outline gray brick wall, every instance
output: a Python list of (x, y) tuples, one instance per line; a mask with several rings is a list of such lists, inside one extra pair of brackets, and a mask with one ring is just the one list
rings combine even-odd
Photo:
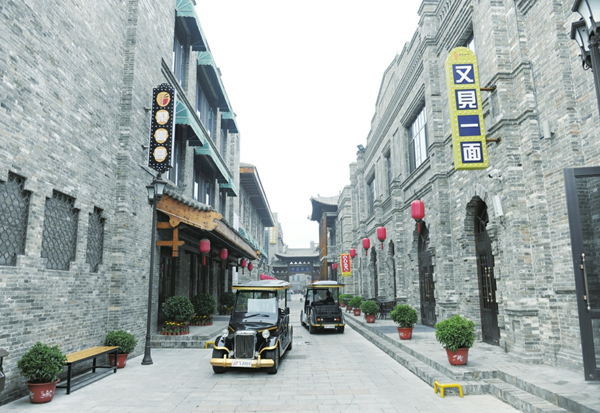
[[(461, 313), (481, 325), (474, 230), (474, 207), (480, 200), (487, 204), (490, 221), (487, 228), (492, 244), (499, 309), (500, 345), (517, 358), (533, 363), (563, 364), (581, 371), (582, 361), (563, 173), (564, 168), (599, 164), (598, 111), (592, 75), (582, 70), (576, 44), (569, 39), (570, 23), (580, 17), (570, 11), (573, 2), (543, 0), (522, 2), (447, 0), (422, 1), (420, 23), (411, 40), (383, 74), (383, 82), (365, 152), (358, 154), (356, 162), (350, 165), (351, 184), (344, 189), (353, 205), (339, 203), (339, 216), (352, 215), (352, 238), (344, 237), (345, 248), (356, 247), (362, 254), (353, 277), (356, 293), (370, 295), (373, 282), (373, 270), (360, 244), (364, 235), (376, 242), (376, 227), (385, 224), (389, 242), (393, 242), (397, 289), (395, 298), (419, 308), (418, 240), (410, 213), (410, 202), (415, 199), (424, 200), (435, 269), (434, 276), (437, 320)], [(488, 143), (489, 171), (457, 171), (453, 169), (452, 148), (444, 63), (451, 48), (465, 45), (470, 33), (474, 36), (481, 86), (496, 86), (494, 93), (482, 92), (487, 137), (501, 141)], [(427, 110), (428, 159), (411, 174), (408, 165), (408, 129), (423, 104)], [(381, 296), (394, 298), (389, 255), (377, 248), (377, 266)], [(365, 179), (372, 170), (376, 170), (377, 193), (382, 195), (373, 214), (367, 213)], [(390, 149), (394, 181), (386, 188), (384, 155)], [(500, 197), (504, 215), (499, 217), (493, 206), (493, 196)], [(542, 136), (542, 122), (549, 122), (553, 136)]]

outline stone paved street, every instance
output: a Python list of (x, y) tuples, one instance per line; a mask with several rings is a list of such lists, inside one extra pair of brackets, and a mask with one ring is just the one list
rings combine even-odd
[(299, 324), (300, 303), (295, 301), (291, 305), (294, 330), (294, 348), (282, 358), (278, 375), (268, 375), (265, 371), (243, 370), (231, 370), (221, 375), (214, 374), (209, 363), (212, 350), (196, 349), (152, 349), (154, 365), (141, 366), (142, 356), (130, 359), (124, 369), (67, 395), (64, 389), (59, 389), (53, 401), (44, 405), (32, 405), (26, 397), (0, 407), (0, 412), (141, 412), (145, 413), (230, 412), (311, 412), (316, 411), (339, 412), (357, 411), (368, 412), (434, 412), (457, 413), (487, 411), (497, 413), (518, 411), (490, 395), (448, 396), (442, 399), (433, 389), (351, 328), (347, 328), (344, 334), (311, 334)]

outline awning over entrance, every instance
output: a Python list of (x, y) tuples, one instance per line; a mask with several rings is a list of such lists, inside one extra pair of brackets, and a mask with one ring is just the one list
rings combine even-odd
[(191, 46), (193, 51), (207, 51), (207, 45), (206, 38), (203, 32), (196, 13), (192, 0), (177, 0), (176, 7), (177, 17), (182, 18), (190, 31), (191, 41)]
[[(179, 238), (186, 238), (182, 235), (187, 235), (187, 239), (194, 239), (196, 243), (203, 238), (212, 239), (214, 247), (220, 248), (229, 248), (232, 256), (244, 257), (253, 260), (258, 258), (254, 248), (235, 230), (222, 220), (222, 215), (214, 210), (209, 206), (184, 197), (171, 190), (167, 189), (157, 205), (157, 211), (161, 212), (169, 217), (169, 222), (157, 222), (157, 229), (165, 230), (172, 229), (172, 239), (157, 241), (157, 245), (173, 248), (173, 256), (178, 256), (178, 250), (186, 243)], [(198, 245), (194, 245), (192, 249), (197, 252)], [(184, 249), (189, 249), (189, 245)]]

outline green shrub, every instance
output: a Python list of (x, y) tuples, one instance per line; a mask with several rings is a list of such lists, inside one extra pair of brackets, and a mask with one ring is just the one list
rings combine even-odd
[(395, 322), (402, 328), (412, 328), (418, 320), (418, 315), (416, 310), (408, 305), (404, 304), (399, 304), (394, 307), (390, 313), (390, 318)]
[(352, 294), (344, 294), (344, 298), (343, 301), (345, 305), (349, 305), (350, 300), (354, 297)]
[(358, 296), (356, 296), (351, 298), (348, 304), (350, 307), (354, 309), (354, 308), (359, 309), (362, 302), (362, 297)]
[(225, 307), (230, 308), (228, 307), (233, 307), (235, 300), (235, 293), (229, 291), (221, 294), (220, 299), (220, 304)]
[(114, 331), (109, 331), (105, 337), (104, 346), (119, 346), (118, 352), (121, 354), (128, 354), (132, 352), (135, 348), (138, 342), (133, 335), (123, 330), (118, 330)]
[(216, 301), (212, 295), (207, 293), (200, 293), (191, 299), (191, 303), (192, 302), (196, 315), (201, 316), (206, 316), (213, 315), (216, 310)]
[(437, 341), (441, 343), (443, 347), (454, 352), (459, 348), (468, 348), (472, 347), (475, 339), (475, 326), (474, 322), (463, 317), (458, 314), (440, 322), (435, 325), (435, 334)]
[(360, 305), (360, 309), (367, 315), (375, 315), (380, 311), (379, 307), (375, 302), (371, 300), (363, 301)]
[(33, 347), (26, 352), (18, 362), (17, 366), (22, 376), (24, 376), (29, 383), (50, 383), (56, 381), (62, 372), (66, 362), (66, 357), (57, 346), (51, 347), (38, 341)]
[(168, 321), (189, 322), (195, 313), (194, 307), (191, 302), (189, 298), (184, 296), (172, 296), (165, 301), (162, 305), (162, 309), (163, 313)]

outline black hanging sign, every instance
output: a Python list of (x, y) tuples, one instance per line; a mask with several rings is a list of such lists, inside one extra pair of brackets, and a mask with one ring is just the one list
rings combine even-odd
[(174, 135), (175, 115), (174, 106), (175, 108), (176, 93), (175, 89), (164, 83), (153, 89), (149, 152), (149, 157), (148, 166), (160, 173), (167, 171), (171, 166), (171, 161), (173, 149)]

